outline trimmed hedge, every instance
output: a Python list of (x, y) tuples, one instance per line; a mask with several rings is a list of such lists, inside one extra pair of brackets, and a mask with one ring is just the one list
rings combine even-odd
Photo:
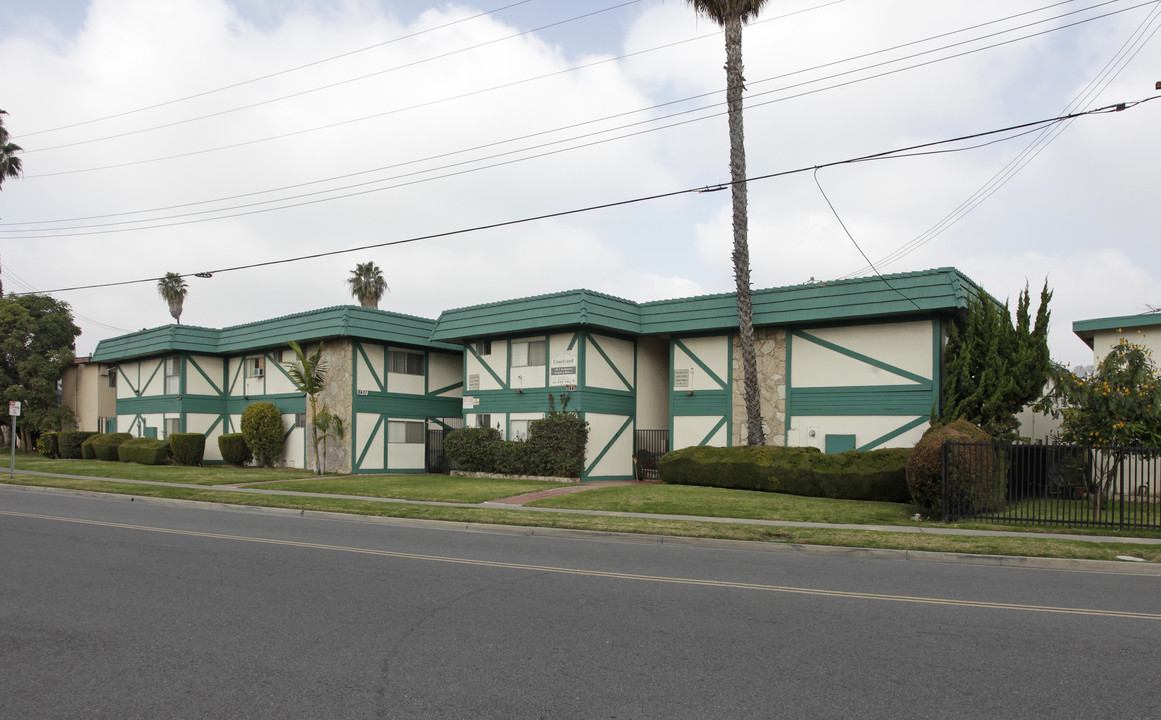
[(495, 428), (472, 427), (460, 429), (448, 434), (445, 440), (445, 452), (457, 470), (515, 475), (576, 478), (581, 476), (584, 465), (584, 452), (588, 435), (588, 424), (575, 413), (552, 411), (544, 418), (532, 421), (529, 425), (529, 438), (525, 441), (504, 441)]
[(82, 459), (82, 454), (81, 446), (83, 442), (97, 433), (90, 431), (66, 431), (58, 434), (59, 454), (62, 459)]
[(95, 434), (82, 444), (82, 457), (86, 459), (96, 459), (115, 462), (119, 460), (118, 446), (133, 437), (130, 433)]
[(691, 447), (665, 454), (657, 463), (662, 482), (668, 483), (785, 493), (804, 496), (906, 503), (909, 498), (906, 479), (908, 449), (887, 449), (826, 454), (813, 447)]
[(243, 435), (239, 433), (229, 433), (218, 436), (218, 446), (224, 462), (241, 467), (249, 463), (252, 459), (252, 454), (245, 442)]
[(37, 451), (43, 456), (51, 459), (55, 459), (59, 457), (59, 432), (42, 432), (38, 438), (37, 443)]
[(258, 401), (247, 406), (242, 412), (240, 426), (246, 444), (250, 449), (258, 463), (264, 467), (273, 467), (281, 460), (285, 441), (281, 413), (274, 404), (266, 401)]
[(179, 465), (194, 466), (201, 466), (204, 458), (205, 444), (205, 435), (201, 433), (171, 433), (168, 437), (174, 461)]
[(169, 440), (158, 440), (151, 438), (141, 437), (128, 440), (121, 443), (118, 449), (119, 459), (123, 462), (131, 462), (149, 465), (159, 465), (164, 464), (172, 457)]
[[(907, 482), (913, 504), (935, 516), (941, 516), (943, 509), (943, 445), (948, 442), (979, 443), (991, 443), (993, 437), (964, 418), (946, 425), (929, 428), (913, 449), (907, 468)], [(949, 482), (958, 506), (967, 511), (989, 509), (984, 506), (994, 502), (993, 498), (1003, 498), (1004, 494), (995, 484), (1005, 482), (1004, 473), (1000, 472), (994, 457), (978, 466), (949, 468)]]

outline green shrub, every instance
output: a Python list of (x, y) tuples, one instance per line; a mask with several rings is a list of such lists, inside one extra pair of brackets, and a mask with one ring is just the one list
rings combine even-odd
[[(929, 428), (913, 449), (907, 467), (907, 483), (912, 503), (934, 515), (943, 515), (943, 445), (948, 442), (979, 443), (990, 443), (992, 439), (988, 433), (963, 418), (946, 425)], [(973, 509), (983, 509), (983, 495), (994, 490), (991, 486), (996, 481), (1003, 483), (1003, 479), (998, 476), (994, 453), (973, 456), (985, 459), (980, 462), (949, 468), (949, 486), (957, 500), (968, 499)], [(966, 497), (964, 493), (976, 496), (974, 500)]]
[(59, 457), (59, 433), (55, 432), (42, 432), (38, 438), (37, 443), (37, 449), (40, 454), (47, 458), (54, 459)]
[(840, 499), (906, 502), (908, 497), (905, 473), (909, 449), (887, 449), (826, 454), (813, 447), (743, 447), (726, 448), (710, 447), (691, 447), (668, 453), (657, 462), (660, 476), (665, 483), (741, 489)]
[(86, 440), (82, 445), (82, 457), (89, 459), (96, 459), (115, 462), (119, 460), (118, 446), (132, 437), (130, 433), (112, 433), (110, 434), (98, 434)]
[(541, 419), (529, 423), (528, 454), (530, 465), (527, 474), (544, 476), (578, 478), (582, 475), (584, 468), (584, 457), (588, 436), (588, 423), (575, 413), (553, 411)]
[(489, 427), (467, 427), (450, 432), (445, 438), (445, 451), (449, 460), (457, 470), (472, 472), (496, 472), (502, 440), (497, 429)]
[(61, 458), (68, 459), (81, 459), (82, 455), (81, 446), (84, 441), (97, 433), (89, 431), (66, 431), (60, 433), (58, 437), (59, 443), (59, 453)]
[(168, 437), (174, 461), (179, 465), (196, 466), (201, 466), (204, 458), (205, 444), (205, 435), (201, 433), (171, 433)]
[(158, 465), (165, 464), (171, 457), (170, 444), (168, 440), (160, 440), (144, 437), (128, 439), (118, 446), (119, 459), (123, 462), (131, 462), (148, 465)]
[(223, 461), (235, 466), (244, 466), (252, 460), (252, 454), (241, 433), (221, 434), (218, 438), (218, 445)]
[(283, 432), (281, 413), (273, 403), (262, 401), (251, 404), (244, 409), (241, 418), (241, 429), (245, 443), (261, 466), (266, 467), (273, 467), (281, 460), (285, 439)]

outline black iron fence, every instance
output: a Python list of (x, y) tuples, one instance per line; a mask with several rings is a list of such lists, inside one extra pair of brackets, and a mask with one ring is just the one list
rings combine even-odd
[(1161, 448), (1045, 445), (946, 443), (943, 450), (943, 520), (948, 521), (970, 518), (1034, 524), (1161, 529)]
[(669, 450), (669, 430), (636, 430), (635, 435), (634, 457), (636, 477), (639, 480), (659, 479), (656, 461)]
[(444, 441), (448, 433), (463, 426), (462, 418), (446, 418), (441, 421), (432, 422), (428, 424), (426, 443), (425, 469), (427, 473), (446, 474), (455, 469), (454, 464), (447, 458)]

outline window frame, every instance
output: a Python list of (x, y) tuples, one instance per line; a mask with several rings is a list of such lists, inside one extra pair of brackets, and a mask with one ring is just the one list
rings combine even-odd
[[(425, 426), (424, 421), (420, 420), (399, 419), (387, 421), (387, 431), (386, 438), (388, 444), (394, 444), (421, 445), (426, 443)], [(395, 430), (403, 425), (403, 440), (392, 438), (399, 433)], [(416, 440), (414, 436), (419, 436)]]
[[(176, 355), (165, 356), (163, 363), (164, 394), (171, 395), (175, 395), (180, 394), (181, 362), (180, 356)], [(173, 371), (171, 374), (171, 362)], [(171, 380), (173, 384), (171, 387)]]
[[(547, 344), (545, 340), (527, 340), (515, 341), (512, 343), (511, 360), (511, 367), (515, 368), (520, 367), (544, 367), (547, 363)], [(539, 362), (532, 362), (533, 346), (539, 346)], [(523, 347), (522, 351), (517, 350), (518, 347)]]
[[(386, 358), (387, 372), (391, 374), (398, 374), (423, 377), (424, 373), (425, 357), (424, 353), (400, 349), (388, 349)], [(402, 371), (394, 367), (399, 364), (396, 360), (403, 356)], [(413, 367), (413, 359), (417, 361), (418, 368)]]

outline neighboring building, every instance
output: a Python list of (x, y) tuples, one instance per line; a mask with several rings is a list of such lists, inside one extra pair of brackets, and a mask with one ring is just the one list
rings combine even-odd
[[(585, 289), (444, 311), (431, 339), (464, 346), (464, 420), (469, 425), (490, 425), (514, 440), (549, 409), (549, 395), (568, 394), (568, 410), (580, 413), (591, 426), (584, 479), (633, 478), (637, 431), (664, 431), (668, 450), (694, 445), (740, 445), (746, 442), (745, 412), (733, 293), (639, 304)], [(769, 444), (817, 447), (827, 452), (914, 445), (940, 403), (941, 375), (948, 320), (962, 313), (981, 289), (956, 270), (947, 269), (762, 290), (753, 293), (761, 403)]]
[(1120, 340), (1125, 339), (1148, 350), (1156, 357), (1161, 357), (1161, 313), (1149, 313), (1136, 315), (1102, 318), (1073, 322), (1073, 332), (1094, 351), (1094, 366), (1099, 363), (1112, 347), (1116, 346)]
[(74, 358), (74, 362), (63, 370), (61, 381), (61, 404), (70, 408), (74, 412), (75, 421), (73, 425), (64, 429), (105, 432), (108, 421), (116, 416), (116, 373), (114, 367), (100, 362), (93, 362), (91, 357)]
[(221, 461), (217, 438), (224, 433), (239, 432), (241, 412), (253, 402), (265, 399), (280, 409), (286, 434), (285, 465), (310, 468), (314, 461), (307, 428), (311, 420), (305, 394), (295, 389), (283, 365), (295, 360), (287, 342), (295, 339), (309, 355), (322, 343), (329, 371), (326, 388), (318, 400), (320, 410), (324, 404), (344, 422), (345, 440), (327, 442), (327, 470), (339, 472), (424, 472), (427, 426), (458, 422), (461, 408), (462, 354), (459, 347), (430, 341), (433, 320), (345, 305), (217, 330), (184, 325), (169, 325), (101, 341), (93, 360), (116, 366), (116, 417), (105, 429), (161, 438), (177, 432), (206, 433), (206, 461)]

